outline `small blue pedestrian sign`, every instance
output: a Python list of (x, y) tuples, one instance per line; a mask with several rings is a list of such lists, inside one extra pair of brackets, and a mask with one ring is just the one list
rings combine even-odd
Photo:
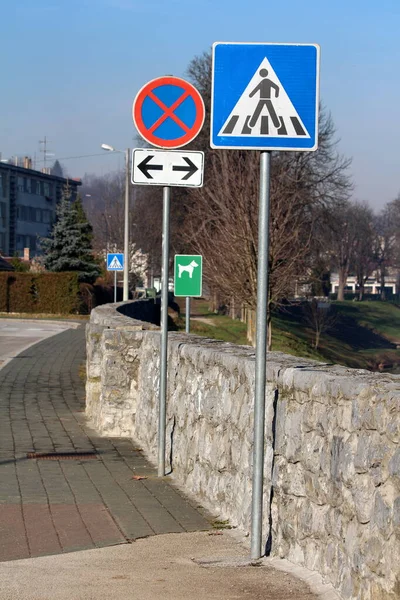
[(211, 147), (216, 148), (237, 149), (311, 151), (316, 150), (318, 145), (319, 64), (320, 47), (316, 44), (257, 44), (217, 42), (213, 46), (212, 99), (211, 118)]
[(107, 256), (107, 271), (123, 271), (124, 269), (124, 254), (122, 253), (108, 253)]

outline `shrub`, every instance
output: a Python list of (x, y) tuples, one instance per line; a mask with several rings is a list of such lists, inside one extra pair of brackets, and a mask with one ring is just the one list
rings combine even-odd
[(0, 273), (0, 312), (48, 313), (53, 314), (77, 314), (80, 308), (79, 293), (78, 273), (10, 273)]

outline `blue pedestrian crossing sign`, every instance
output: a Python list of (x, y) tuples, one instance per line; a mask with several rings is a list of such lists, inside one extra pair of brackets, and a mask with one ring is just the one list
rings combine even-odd
[(211, 148), (271, 150), (312, 151), (317, 150), (318, 142), (319, 70), (320, 50), (318, 44), (284, 44), (238, 43), (217, 42), (213, 46), (211, 129)]
[(124, 254), (122, 253), (108, 253), (107, 256), (107, 271), (123, 271), (124, 269)]

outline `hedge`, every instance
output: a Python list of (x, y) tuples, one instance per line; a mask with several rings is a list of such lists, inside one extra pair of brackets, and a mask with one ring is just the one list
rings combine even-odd
[(78, 280), (78, 273), (69, 272), (55, 273), (42, 273), (0, 272), (0, 312), (21, 313), (78, 314), (82, 309), (82, 301), (80, 297), (80, 288)]

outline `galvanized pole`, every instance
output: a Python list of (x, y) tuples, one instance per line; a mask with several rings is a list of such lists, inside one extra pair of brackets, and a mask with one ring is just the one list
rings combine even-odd
[(262, 536), (263, 508), (264, 443), (265, 415), (266, 356), (267, 352), (267, 319), (268, 297), (268, 257), (269, 235), (269, 209), (270, 187), (270, 152), (262, 152), (260, 162), (259, 224), (258, 255), (256, 341), (255, 386), (254, 421), (253, 477), (252, 500), (251, 547), (251, 558), (257, 559), (264, 555)]
[(129, 167), (130, 149), (128, 148), (125, 152), (125, 196), (124, 219), (124, 261), (123, 284), (123, 300), (126, 301), (129, 299), (129, 233)]
[(117, 271), (114, 271), (114, 303), (118, 302), (117, 301)]
[(159, 426), (158, 449), (158, 476), (161, 477), (165, 475), (165, 456), (166, 434), (166, 403), (167, 381), (167, 356), (168, 334), (168, 291), (169, 269), (169, 227), (170, 205), (170, 187), (163, 187), (163, 221), (162, 244), (162, 262), (161, 285), (161, 337), (160, 360), (160, 376), (159, 399)]
[(186, 297), (186, 333), (190, 333), (190, 297)]

